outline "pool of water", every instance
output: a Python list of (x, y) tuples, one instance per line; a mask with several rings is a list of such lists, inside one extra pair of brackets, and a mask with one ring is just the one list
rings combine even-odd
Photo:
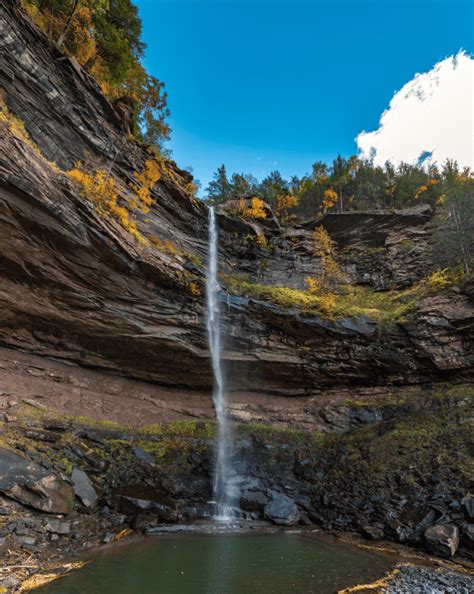
[(139, 543), (117, 547), (102, 553), (84, 568), (41, 589), (41, 594), (278, 594), (298, 593), (331, 594), (344, 587), (377, 579), (393, 564), (393, 560), (357, 548), (316, 539), (308, 533), (288, 533), (280, 532), (275, 534), (163, 535), (150, 537)]

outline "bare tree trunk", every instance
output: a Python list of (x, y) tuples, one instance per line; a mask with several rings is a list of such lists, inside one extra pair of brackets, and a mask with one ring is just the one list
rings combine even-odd
[(75, 13), (79, 4), (79, 0), (74, 0), (72, 7), (62, 32), (57, 42), (58, 47), (60, 48), (63, 46), (65, 39), (70, 27)]
[(341, 215), (343, 212), (343, 203), (342, 188), (340, 188), (339, 192), (340, 210)]
[(85, 70), (90, 73), (95, 64), (97, 60), (97, 55), (95, 54), (89, 58), (83, 66), (84, 70)]
[(461, 215), (457, 209), (456, 205), (452, 205), (450, 209), (452, 217), (458, 238), (459, 246), (461, 251), (464, 268), (466, 275), (470, 273), (469, 259), (468, 252), (464, 243), (462, 232), (461, 219)]
[(108, 168), (107, 173), (105, 179), (106, 182), (111, 175), (112, 169), (118, 157), (122, 151), (124, 147), (127, 140), (128, 140), (127, 136), (125, 136), (121, 144), (117, 150), (115, 155)]

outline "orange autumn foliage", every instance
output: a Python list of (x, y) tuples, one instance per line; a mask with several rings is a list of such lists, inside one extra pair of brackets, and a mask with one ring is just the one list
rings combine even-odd
[(276, 213), (279, 218), (284, 222), (287, 222), (289, 215), (289, 210), (297, 206), (298, 202), (298, 197), (291, 193), (286, 194), (277, 196)]
[(152, 189), (161, 176), (159, 163), (154, 159), (150, 159), (145, 162), (143, 170), (140, 172), (134, 172), (134, 176), (138, 183), (130, 183), (129, 186), (133, 193), (133, 198), (129, 201), (132, 207), (144, 213), (148, 212), (153, 202), (151, 194)]
[(101, 169), (96, 170), (89, 173), (85, 171), (78, 166), (67, 173), (68, 177), (81, 186), (81, 192), (84, 197), (92, 202), (100, 216), (109, 216), (117, 221), (123, 228), (134, 236), (138, 241), (143, 243), (145, 240), (138, 230), (136, 222), (131, 219), (130, 214), (125, 206), (120, 206), (118, 203), (122, 189), (116, 180), (110, 176), (105, 170)]
[(238, 213), (242, 218), (247, 219), (266, 219), (267, 215), (265, 209), (265, 205), (263, 200), (257, 197), (252, 197), (250, 201), (250, 207), (247, 201), (243, 198), (239, 199)]
[(329, 188), (324, 191), (323, 197), (322, 208), (323, 212), (326, 212), (332, 209), (335, 205), (337, 203), (338, 197), (337, 193), (335, 192), (333, 188)]

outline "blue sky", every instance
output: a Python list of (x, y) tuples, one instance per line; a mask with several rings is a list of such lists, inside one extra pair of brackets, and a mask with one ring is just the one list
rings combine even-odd
[(285, 176), (305, 174), (316, 160), (330, 160), (338, 154), (349, 155), (357, 152), (355, 138), (360, 132), (374, 130), (394, 94), (417, 73), (430, 70), (435, 63), (463, 48), (469, 53), (473, 51), (472, 2), (426, 0), (306, 1), (240, 0), (136, 0), (143, 22), (144, 39), (147, 45), (145, 64), (148, 70), (166, 83), (171, 116), (173, 156), (180, 166), (190, 166), (205, 188), (219, 164), (225, 163), (229, 171), (250, 172), (261, 178), (276, 168)]

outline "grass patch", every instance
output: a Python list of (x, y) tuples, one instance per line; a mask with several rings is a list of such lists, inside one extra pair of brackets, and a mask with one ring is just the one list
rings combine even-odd
[(417, 403), (417, 401), (424, 403), (431, 403), (436, 402), (440, 403), (447, 402), (454, 404), (467, 400), (474, 400), (474, 384), (463, 383), (459, 384), (455, 384), (444, 382), (432, 388), (423, 388), (407, 391), (402, 391), (398, 390), (382, 396), (378, 394), (372, 396), (368, 395), (358, 398), (349, 398), (344, 401), (345, 405), (353, 409), (372, 407), (380, 409), (387, 406), (403, 406)]
[(188, 420), (184, 421), (179, 421), (149, 425), (138, 431), (141, 435), (163, 436), (189, 437), (199, 439), (212, 439), (215, 434), (215, 423), (210, 421), (203, 421)]
[(271, 425), (263, 423), (250, 423), (248, 424), (235, 424), (233, 428), (233, 434), (237, 437), (249, 437), (255, 440), (273, 445), (279, 445), (291, 443), (305, 445), (318, 445), (324, 438), (324, 434), (319, 431), (313, 431), (301, 430), (290, 428), (275, 427)]
[[(132, 437), (147, 436), (154, 437), (163, 437), (168, 436), (187, 437), (199, 439), (209, 439), (214, 437), (215, 431), (215, 424), (213, 421), (195, 420), (183, 420), (159, 423), (154, 424), (141, 427), (134, 427), (111, 420), (103, 420), (85, 416), (78, 416), (55, 413), (51, 411), (36, 408), (24, 402), (19, 409), (18, 414), (18, 418), (20, 422), (24, 422), (30, 419), (41, 421), (52, 419), (68, 422), (75, 426), (100, 430), (107, 432), (118, 432), (129, 435)], [(110, 438), (114, 441), (117, 442), (125, 441), (118, 438)]]
[(445, 269), (436, 272), (409, 288), (403, 290), (379, 291), (359, 286), (350, 286), (339, 292), (316, 294), (312, 291), (293, 289), (287, 287), (264, 285), (250, 282), (244, 279), (229, 275), (225, 275), (223, 280), (230, 293), (242, 295), (255, 299), (270, 302), (284, 309), (297, 309), (303, 313), (321, 316), (328, 319), (355, 318), (366, 316), (377, 322), (381, 327), (407, 321), (419, 300), (426, 296), (444, 291), (462, 280), (463, 275), (458, 271)]
[(358, 429), (342, 436), (325, 434), (324, 442), (310, 450), (310, 455), (316, 465), (325, 471), (325, 488), (333, 492), (347, 493), (347, 484), (356, 482), (373, 493), (381, 492), (385, 489), (392, 489), (394, 484), (399, 484), (401, 489), (417, 490), (419, 483), (430, 479), (433, 473), (438, 473), (452, 484), (458, 484), (461, 496), (467, 488), (474, 471), (473, 459), (469, 453), (474, 444), (470, 412), (467, 407), (452, 406), (447, 402), (434, 410), (421, 410), (410, 413), (401, 418), (379, 423)]

